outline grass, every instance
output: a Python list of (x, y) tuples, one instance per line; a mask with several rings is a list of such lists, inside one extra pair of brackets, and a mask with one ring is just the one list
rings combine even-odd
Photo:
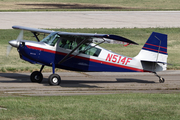
[(180, 97), (180, 93), (174, 94), (141, 94), (137, 93), (131, 94), (124, 94), (102, 95), (80, 96), (62, 96), (40, 97), (0, 97), (0, 107), (8, 110), (0, 110), (0, 119), (41, 119), (45, 120), (52, 119), (60, 119), (77, 120), (75, 119), (82, 120), (86, 120), (90, 119), (92, 120), (96, 119), (103, 120), (109, 119), (114, 120), (118, 119), (119, 120), (123, 119), (124, 120), (131, 120), (129, 119), (137, 120), (141, 119), (142, 120), (150, 120), (154, 119), (163, 120), (168, 120), (172, 119), (174, 120), (178, 120), (180, 116), (180, 103), (179, 101)]
[(72, 10), (70, 11), (75, 10), (180, 10), (180, 7), (179, 0), (134, 0), (110, 0), (112, 1), (106, 0), (98, 0), (100, 1), (94, 0), (50, 0), (52, 1), (46, 0), (5, 0), (0, 0), (0, 11), (51, 11)]
[[(180, 49), (179, 51), (180, 45), (180, 36), (179, 31), (180, 33), (180, 28), (135, 28), (131, 29), (125, 28), (122, 29), (118, 28), (106, 29), (108, 28), (93, 29), (89, 29), (83, 28), (85, 29), (55, 29), (58, 31), (80, 32), (92, 33), (96, 33), (113, 34), (123, 36), (140, 44), (138, 45), (130, 45), (126, 47), (121, 46), (123, 45), (115, 44), (102, 44), (101, 46), (105, 48), (113, 51), (120, 54), (132, 57), (136, 56), (139, 52), (150, 35), (153, 31), (163, 33), (168, 35), (168, 55), (169, 55), (168, 59), (168, 63), (174, 64), (168, 66), (168, 69), (180, 69), (180, 62), (179, 57)], [(9, 57), (6, 56), (6, 48), (8, 45), (8, 41), (13, 40), (11, 39), (16, 39), (20, 31), (18, 30), (14, 30), (10, 29), (12, 30), (0, 30), (0, 58), (0, 72), (13, 72), (30, 71), (38, 70), (40, 69), (40, 65), (33, 65), (24, 61), (20, 59), (18, 53), (15, 48), (13, 48), (9, 55)], [(35, 40), (35, 39), (32, 34), (32, 33), (26, 31), (24, 34), (24, 39), (29, 40)], [(45, 67), (44, 71), (51, 71), (51, 67)]]

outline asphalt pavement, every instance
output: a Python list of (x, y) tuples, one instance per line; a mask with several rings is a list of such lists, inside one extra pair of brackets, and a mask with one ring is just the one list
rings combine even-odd
[(18, 25), (36, 28), (135, 28), (133, 27), (141, 28), (162, 27), (180, 27), (180, 11), (60, 11), (58, 12), (0, 12), (0, 29), (11, 29), (13, 25)]
[(0, 73), (0, 96), (17, 96), (21, 95), (36, 96), (57, 96), (62, 95), (60, 96), (69, 95), (90, 95), (109, 94), (132, 93), (179, 93), (180, 91), (180, 71), (176, 70), (177, 71), (171, 70), (172, 71), (166, 71), (157, 73), (166, 80), (165, 81), (164, 83), (159, 83), (159, 79), (154, 74), (150, 73), (131, 73), (121, 72), (123, 73), (115, 72), (116, 73), (108, 72), (62, 72), (56, 73), (61, 76), (62, 81), (60, 85), (58, 86), (50, 86), (48, 83), (48, 78), (51, 73), (43, 73), (44, 79), (42, 83), (32, 83), (30, 80), (30, 73)]

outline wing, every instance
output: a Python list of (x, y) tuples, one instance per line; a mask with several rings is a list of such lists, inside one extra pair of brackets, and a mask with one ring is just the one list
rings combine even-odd
[[(133, 44), (137, 45), (139, 44), (135, 42), (123, 37), (115, 35), (103, 34), (99, 34), (83, 33), (79, 33), (63, 32), (59, 32), (58, 34), (62, 36), (77, 36), (86, 37), (101, 38), (105, 38), (104, 40), (108, 42), (109, 42), (109, 38), (111, 40), (113, 40), (126, 43), (129, 44)], [(55, 31), (40, 29), (32, 28), (28, 27), (18, 26), (12, 26), (13, 29), (17, 29), (31, 31), (33, 33), (42, 33), (49, 34), (51, 33)]]
[(55, 31), (47, 30), (39, 29), (27, 27), (19, 26), (12, 26), (13, 29), (25, 30), (30, 31), (34, 33), (41, 33), (50, 34), (51, 33)]
[(33, 33), (38, 42), (40, 41), (38, 37), (39, 33), (49, 34), (55, 31), (46, 30), (42, 29), (30, 28), (30, 27), (16, 26), (12, 26), (13, 29), (25, 30), (30, 31)]
[(64, 32), (59, 32), (58, 34), (62, 36), (76, 36), (87, 37), (91, 38), (89, 37), (96, 38), (106, 38), (104, 40), (108, 42), (110, 41), (108, 40), (113, 40), (121, 42), (128, 44), (132, 44), (137, 45), (139, 44), (135, 42), (123, 37), (115, 35), (103, 34), (98, 34), (84, 33), (78, 33)]

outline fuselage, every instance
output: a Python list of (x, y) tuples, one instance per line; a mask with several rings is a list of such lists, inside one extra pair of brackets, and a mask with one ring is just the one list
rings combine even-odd
[[(35, 42), (23, 40), (22, 43), (24, 42), (26, 44), (20, 44), (18, 50), (20, 55), (22, 59), (34, 64), (42, 64), (48, 66), (52, 66), (52, 64), (55, 64), (55, 67), (58, 68), (70, 70), (79, 71), (93, 71), (100, 72), (104, 71), (105, 72), (143, 72), (148, 71), (143, 69), (140, 60), (139, 60), (135, 58), (127, 57), (113, 52), (105, 49), (99, 46), (95, 46), (94, 48), (95, 48), (99, 51), (98, 54), (93, 53), (95, 54), (89, 53), (90, 54), (84, 53), (80, 53), (79, 50), (74, 51), (63, 63), (59, 64), (58, 64), (71, 50), (71, 49), (59, 47), (57, 42), (54, 46), (52, 46), (42, 42)], [(90, 45), (94, 45), (92, 42)]]

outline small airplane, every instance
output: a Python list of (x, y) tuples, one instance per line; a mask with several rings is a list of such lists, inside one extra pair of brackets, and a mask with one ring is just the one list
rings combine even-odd
[[(17, 48), (18, 53), (19, 51), (20, 58), (33, 64), (38, 64), (42, 65), (39, 71), (34, 71), (30, 76), (30, 80), (33, 82), (41, 83), (43, 79), (42, 71), (44, 66), (48, 66), (52, 67), (52, 74), (49, 76), (48, 81), (50, 85), (58, 85), (61, 83), (61, 79), (59, 75), (55, 73), (55, 68), (59, 68), (63, 69), (76, 71), (103, 72), (150, 72), (155, 74), (159, 79), (159, 83), (164, 83), (165, 79), (158, 75), (156, 72), (162, 71), (166, 70), (167, 66), (167, 56), (168, 58), (167, 49), (167, 35), (162, 33), (152, 32), (149, 38), (137, 56), (133, 57), (129, 57), (121, 55), (105, 49), (99, 46), (100, 44), (111, 41), (116, 41), (120, 42), (126, 46), (130, 44), (138, 45), (137, 43), (123, 37), (115, 35), (103, 34), (80, 33), (64, 32), (60, 32), (33, 28), (20, 26), (12, 26), (13, 29), (17, 29), (21, 30), (21, 31), (17, 39), (9, 41), (9, 44), (13, 47)], [(37, 42), (35, 41), (23, 40), (23, 32), (24, 30), (32, 32), (37, 40)], [(48, 35), (40, 41), (38, 35), (43, 33)]]

